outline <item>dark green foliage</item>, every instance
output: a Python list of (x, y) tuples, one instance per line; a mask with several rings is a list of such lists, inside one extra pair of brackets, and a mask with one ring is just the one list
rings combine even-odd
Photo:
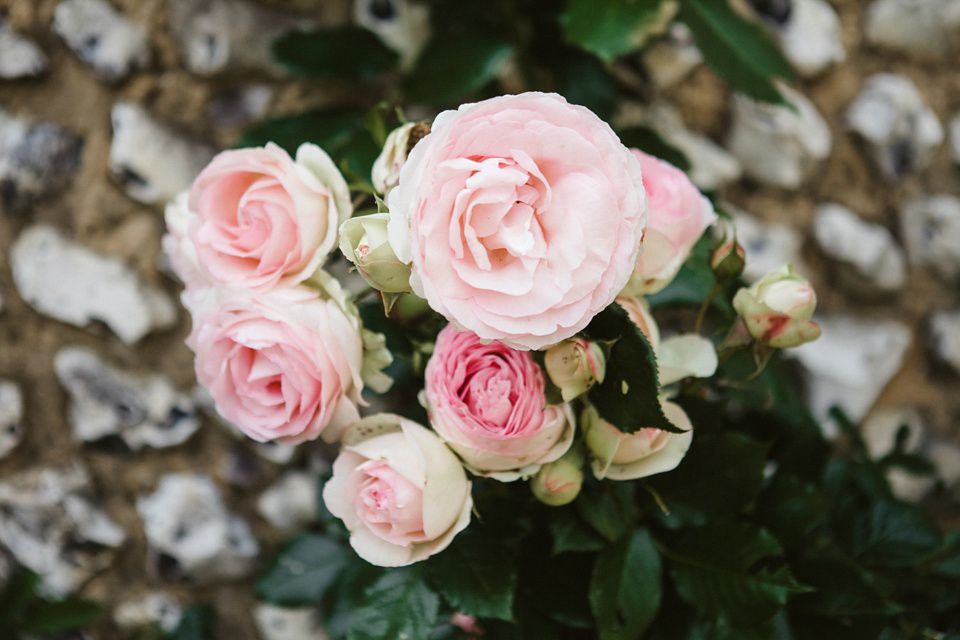
[(27, 635), (40, 635), (82, 630), (97, 622), (103, 616), (103, 609), (98, 603), (72, 597), (56, 600), (39, 595), (40, 578), (29, 570), (19, 569), (12, 574), (0, 591), (0, 627), (11, 640), (18, 640)]

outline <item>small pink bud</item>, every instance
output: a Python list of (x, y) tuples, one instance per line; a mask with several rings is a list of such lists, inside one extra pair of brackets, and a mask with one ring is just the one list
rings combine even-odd
[(741, 288), (734, 297), (733, 306), (743, 319), (749, 333), (758, 343), (775, 348), (793, 347), (817, 339), (821, 332), (819, 325), (811, 319), (816, 306), (816, 294), (810, 283), (796, 273), (790, 263), (768, 274), (748, 288)]

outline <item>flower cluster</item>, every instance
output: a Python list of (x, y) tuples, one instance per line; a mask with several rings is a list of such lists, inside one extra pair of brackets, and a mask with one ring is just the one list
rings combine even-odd
[[(646, 298), (670, 285), (718, 214), (682, 171), (663, 161), (623, 145), (611, 128), (588, 110), (552, 94), (530, 93), (499, 97), (441, 113), (431, 124), (405, 124), (389, 135), (371, 178), (389, 211), (353, 216), (347, 185), (327, 154), (307, 143), (291, 158), (277, 146), (224, 152), (201, 173), (190, 190), (168, 206), (165, 247), (186, 288), (182, 297), (195, 322), (187, 343), (195, 351), (197, 379), (210, 391), (219, 413), (255, 440), (298, 443), (320, 437), (341, 446), (322, 496), (330, 513), (344, 521), (357, 554), (379, 566), (410, 565), (444, 549), (471, 521), (473, 482), (529, 480), (532, 495), (547, 505), (564, 505), (578, 497), (588, 468), (596, 480), (630, 480), (668, 471), (679, 465), (694, 437), (694, 425), (675, 398), (682, 379), (712, 377), (718, 366), (717, 346), (698, 332), (662, 334)], [(336, 244), (365, 282), (388, 299), (420, 300), (448, 323), (418, 347), (424, 384), (419, 395), (428, 427), (391, 412), (360, 416), (364, 384), (381, 393), (390, 385), (379, 370), (391, 361), (382, 337), (364, 330), (356, 308), (322, 266)], [(750, 335), (769, 348), (814, 338), (812, 289), (788, 270), (739, 293), (734, 302)], [(596, 388), (615, 383), (614, 346), (621, 339), (644, 345), (657, 363), (649, 391), (663, 421), (615, 425)], [(596, 337), (587, 326), (610, 305), (620, 305), (629, 336)], [(734, 239), (725, 253), (741, 256)]]

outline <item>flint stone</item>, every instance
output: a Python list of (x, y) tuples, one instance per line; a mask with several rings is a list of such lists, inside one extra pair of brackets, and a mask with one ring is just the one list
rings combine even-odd
[(793, 0), (787, 4), (789, 8), (786, 16), (766, 15), (780, 43), (786, 57), (799, 74), (805, 77), (815, 77), (833, 64), (845, 60), (845, 49), (842, 42), (839, 17), (834, 9), (824, 0)]
[(274, 93), (271, 87), (264, 85), (252, 85), (244, 87), (239, 87), (227, 90), (214, 98), (211, 102), (208, 113), (211, 124), (215, 127), (221, 129), (233, 129), (244, 126), (265, 116), (269, 107)]
[(160, 448), (178, 445), (190, 438), (200, 426), (200, 419), (194, 401), (186, 394), (178, 392), (168, 378), (155, 374), (140, 375), (123, 372), (108, 366), (91, 350), (81, 347), (67, 347), (58, 351), (54, 359), (54, 369), (59, 380), (70, 396), (69, 417), (76, 441), (95, 442), (108, 438), (119, 438), (130, 450), (138, 451), (146, 447)]
[(921, 169), (929, 165), (936, 149), (944, 141), (944, 130), (937, 116), (928, 106), (912, 81), (901, 75), (882, 73), (871, 76), (848, 110), (846, 116), (847, 127), (858, 134), (867, 142), (876, 163), (887, 178), (894, 179), (909, 171)]
[(906, 324), (891, 320), (875, 320), (839, 315), (815, 317), (822, 329), (822, 336), (817, 340), (789, 350), (789, 354), (797, 358), (805, 369), (811, 408), (816, 418), (824, 425), (832, 424), (828, 411), (834, 405), (840, 406), (855, 424), (861, 422), (887, 383), (901, 368), (912, 338), (911, 330)]
[(901, 225), (907, 254), (912, 264), (929, 267), (943, 279), (952, 283), (960, 281), (960, 198), (947, 195), (930, 195), (911, 200), (905, 204), (901, 212)]
[(933, 350), (938, 359), (949, 365), (956, 373), (960, 374), (960, 309), (952, 312), (941, 311), (933, 314), (930, 321), (930, 333)]
[(41, 49), (31, 40), (11, 30), (5, 22), (0, 19), (0, 79), (13, 80), (39, 76), (47, 69), (47, 58)]
[(113, 135), (109, 158), (109, 168), (112, 177), (132, 199), (148, 204), (164, 204), (189, 187), (193, 180), (214, 156), (215, 151), (209, 146), (191, 141), (171, 128), (157, 121), (146, 109), (132, 102), (117, 102), (111, 112)]
[(280, 68), (275, 64), (270, 46), (278, 36), (295, 27), (307, 28), (312, 23), (266, 9), (248, 0), (170, 0), (169, 5), (169, 24), (183, 63), (189, 71), (202, 76), (210, 76), (221, 72), (251, 69), (279, 72)]
[(79, 167), (83, 143), (82, 138), (51, 123), (30, 124), (0, 109), (0, 207), (19, 214), (40, 200), (57, 196), (69, 187)]
[(689, 27), (677, 21), (669, 27), (665, 38), (658, 39), (642, 50), (641, 58), (653, 84), (662, 92), (677, 85), (692, 73), (703, 61), (702, 54), (696, 45)]
[(72, 241), (50, 226), (36, 225), (23, 231), (11, 250), (11, 262), (14, 282), (22, 298), (40, 312), (72, 325), (83, 327), (93, 320), (103, 321), (124, 343), (133, 344), (154, 329), (167, 328), (176, 323), (176, 310), (168, 295), (156, 288), (143, 283), (132, 269), (117, 259), (96, 253)]
[(949, 126), (949, 137), (951, 153), (953, 159), (955, 163), (960, 164), (960, 114), (956, 114), (952, 119)]
[(118, 627), (131, 630), (151, 626), (157, 627), (161, 630), (169, 633), (174, 631), (179, 624), (183, 613), (182, 608), (176, 599), (164, 592), (153, 591), (134, 598), (125, 600), (118, 605), (114, 612), (113, 618)]
[(174, 473), (163, 476), (156, 491), (151, 495), (137, 499), (137, 508), (143, 521), (150, 550), (150, 562), (156, 573), (167, 579), (187, 578), (199, 584), (244, 578), (253, 569), (259, 552), (259, 546), (248, 525), (241, 517), (228, 511), (217, 488), (208, 476), (197, 473)]
[(0, 379), (0, 460), (9, 454), (20, 442), (23, 436), (23, 427), (22, 423), (23, 413), (23, 401), (21, 389), (13, 382)]
[(98, 571), (110, 565), (112, 556), (111, 548), (119, 547), (126, 537), (123, 529), (96, 507), (89, 477), (83, 469), (75, 466), (64, 469), (39, 468), (21, 473), (0, 484), (0, 508), (5, 516), (0, 519), (0, 541), (20, 563), (42, 577), (41, 591), (52, 596), (64, 596), (74, 591)]
[(867, 11), (865, 29), (867, 41), (883, 48), (927, 59), (947, 59), (960, 53), (960, 4), (954, 0), (875, 0)]
[(804, 96), (791, 88), (781, 85), (780, 89), (787, 100), (795, 106), (795, 111), (786, 106), (761, 103), (739, 94), (734, 96), (733, 117), (727, 147), (740, 161), (746, 174), (759, 182), (788, 189), (797, 189), (817, 164), (829, 155), (832, 145), (832, 137), (829, 127), (815, 106)]
[(733, 217), (738, 241), (745, 250), (745, 265), (743, 276), (748, 282), (753, 282), (787, 263), (792, 263), (801, 272), (805, 271), (800, 256), (802, 240), (800, 234), (789, 225), (776, 222), (766, 222), (731, 205), (725, 203), (724, 208), (730, 212)]
[(257, 510), (273, 527), (284, 533), (293, 533), (303, 529), (316, 519), (318, 497), (317, 474), (304, 472), (288, 472), (262, 494), (257, 502)]
[(905, 256), (888, 230), (881, 225), (868, 223), (847, 208), (835, 203), (824, 203), (817, 207), (813, 227), (813, 234), (817, 243), (826, 255), (850, 268), (854, 273), (841, 272), (841, 279), (848, 281), (848, 287), (857, 291), (878, 292), (898, 291), (905, 284), (907, 273)]
[(429, 9), (426, 4), (404, 0), (355, 0), (354, 5), (354, 23), (371, 31), (379, 37), (387, 47), (393, 50), (400, 56), (400, 68), (407, 71), (411, 68), (430, 38), (431, 33)]
[(322, 626), (318, 611), (314, 608), (285, 608), (267, 604), (258, 604), (254, 611), (254, 617), (258, 631), (263, 640), (327, 640), (328, 636)]
[(149, 43), (143, 30), (120, 13), (107, 0), (62, 0), (55, 10), (53, 28), (77, 57), (89, 64), (99, 79), (109, 82), (117, 82), (123, 80), (131, 73), (146, 66), (150, 59)]

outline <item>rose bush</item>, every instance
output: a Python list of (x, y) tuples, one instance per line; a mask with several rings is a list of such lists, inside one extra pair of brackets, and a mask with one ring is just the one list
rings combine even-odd
[(344, 434), (342, 448), (333, 465), (333, 475), (324, 487), (323, 498), (329, 512), (342, 520), (350, 533), (350, 544), (363, 559), (380, 566), (401, 566), (420, 561), (446, 548), (457, 534), (469, 524), (472, 506), (471, 485), (458, 460), (437, 436), (421, 425), (393, 414), (378, 414), (364, 418)]
[(547, 406), (544, 393), (545, 385), (544, 375), (529, 353), (512, 349), (498, 342), (483, 343), (475, 333), (459, 331), (452, 324), (439, 333), (433, 355), (426, 366), (424, 395), (431, 425), (475, 474), (510, 480), (531, 475), (544, 463), (556, 460), (565, 453), (573, 441), (574, 429), (566, 405)]
[(635, 264), (646, 219), (646, 205), (639, 163), (604, 122), (585, 108), (567, 103), (561, 96), (537, 92), (497, 97), (441, 113), (432, 124), (432, 131), (414, 147), (400, 172), (399, 185), (389, 193), (390, 242), (399, 258), (412, 266), (411, 289), (459, 328), (524, 349), (541, 349), (575, 334), (613, 300), (626, 283)]
[(202, 313), (186, 342), (196, 354), (195, 367), (198, 382), (210, 391), (219, 413), (251, 438), (263, 442), (272, 440), (294, 444), (322, 436), (326, 441), (335, 441), (345, 427), (359, 419), (357, 407), (362, 387), (363, 343), (357, 324), (351, 321), (335, 301), (323, 299), (316, 291), (305, 287), (289, 287), (262, 294), (228, 296)]

